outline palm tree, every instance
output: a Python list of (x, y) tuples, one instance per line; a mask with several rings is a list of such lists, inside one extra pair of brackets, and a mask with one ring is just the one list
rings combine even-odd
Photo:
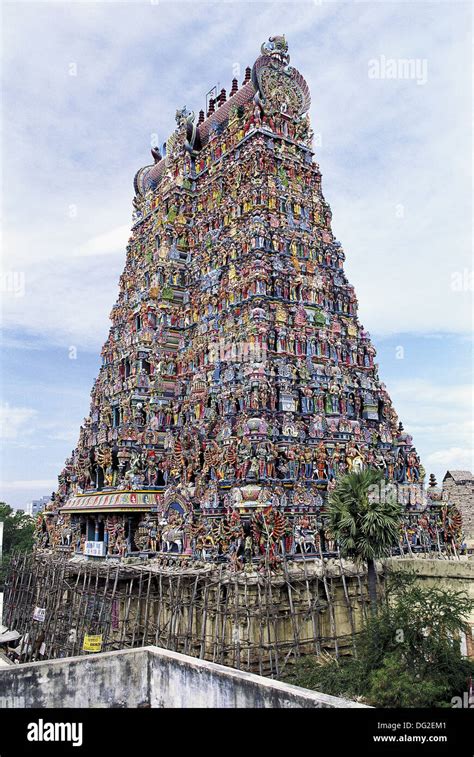
[(339, 479), (329, 497), (327, 513), (329, 521), (329, 528), (339, 545), (340, 552), (343, 557), (351, 558), (358, 562), (366, 561), (368, 574), (368, 583), (371, 611), (375, 614), (377, 606), (377, 594), (375, 560), (390, 554), (392, 547), (398, 545), (403, 510), (392, 490), (383, 485), (383, 476), (380, 471), (370, 468), (346, 474)]

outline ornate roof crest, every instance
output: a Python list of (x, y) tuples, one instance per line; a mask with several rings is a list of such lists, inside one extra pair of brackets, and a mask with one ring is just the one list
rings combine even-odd
[(266, 55), (286, 66), (289, 64), (290, 58), (288, 51), (288, 43), (287, 43), (284, 35), (277, 35), (275, 36), (269, 37), (269, 40), (261, 45), (261, 54)]
[(308, 85), (302, 76), (296, 69), (289, 65), (290, 57), (288, 53), (288, 45), (284, 35), (270, 37), (268, 42), (261, 45), (261, 54), (255, 62), (252, 71), (252, 81), (256, 90), (255, 100), (266, 114), (270, 114), (278, 112), (286, 114), (295, 120), (299, 120), (308, 111), (311, 101)]
[(182, 108), (176, 110), (175, 120), (179, 127), (185, 125), (190, 124), (194, 121), (195, 115), (193, 111), (188, 111), (186, 105)]

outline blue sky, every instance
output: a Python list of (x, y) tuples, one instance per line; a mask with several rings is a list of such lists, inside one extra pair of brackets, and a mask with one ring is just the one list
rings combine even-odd
[[(108, 315), (116, 297), (131, 220), (134, 173), (150, 161), (150, 142), (164, 141), (174, 128), (174, 110), (185, 105), (197, 111), (205, 105), (205, 94), (215, 83), (229, 91), (234, 74), (242, 81), (246, 65), (252, 65), (268, 35), (286, 33), (292, 62), (308, 80), (312, 95), (311, 115), (325, 195), (333, 210), (333, 230), (346, 251), (346, 271), (358, 294), (362, 324), (370, 331), (377, 349), (380, 371), (406, 429), (412, 432), (426, 469), (441, 478), (447, 468), (472, 468), (472, 235), (470, 222), (471, 188), (471, 9), (469, 3), (349, 2), (158, 2), (3, 3), (2, 202), (2, 296), (3, 354), (1, 380), (2, 420), (2, 497), (17, 507), (52, 490), (67, 453), (75, 446), (80, 423), (88, 411), (90, 389), (98, 369), (100, 348), (108, 333)], [(425, 78), (370, 78), (370, 61), (411, 60), (427, 73)]]

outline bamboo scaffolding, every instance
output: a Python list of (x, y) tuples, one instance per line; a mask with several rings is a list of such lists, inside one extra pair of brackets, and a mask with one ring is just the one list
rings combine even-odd
[(79, 616), (78, 641), (81, 654), (83, 650), (84, 638), (86, 630), (89, 631), (89, 621), (88, 614), (90, 591), (90, 586), (92, 578), (92, 570), (85, 569), (84, 574), (83, 594), (84, 600), (84, 612)]
[(143, 579), (143, 574), (144, 573), (140, 572), (139, 580), (138, 584), (139, 584), (138, 594), (136, 606), (136, 611), (134, 619), (131, 644), (132, 648), (135, 644), (135, 641), (137, 629), (137, 626), (139, 631), (140, 611), (141, 602)]
[(176, 585), (176, 591), (174, 597), (174, 603), (171, 609), (171, 622), (170, 626), (171, 636), (171, 644), (170, 648), (174, 648), (176, 642), (176, 647), (179, 648), (180, 640), (180, 634), (179, 634), (182, 609), (181, 586), (182, 577), (179, 573)]
[(336, 658), (340, 657), (339, 656), (339, 651), (336, 634), (336, 625), (334, 613), (334, 609), (332, 599), (332, 590), (330, 593), (327, 579), (326, 572), (326, 568), (324, 558), (321, 549), (321, 545), (319, 545), (321, 559), (322, 573), (323, 583), (329, 610), (331, 629), (332, 637), (334, 642)]
[(289, 602), (291, 618), (293, 630), (294, 637), (296, 644), (296, 656), (300, 656), (299, 637), (299, 629), (297, 624), (297, 620), (294, 607), (292, 593), (292, 587), (289, 574), (287, 562), (285, 558), (284, 563), (284, 568), (287, 586)]
[[(111, 594), (110, 601), (110, 623), (106, 627), (104, 636), (103, 641), (103, 649), (105, 650), (109, 644), (108, 637), (109, 630), (113, 632), (113, 615), (115, 611), (116, 593), (118, 583), (119, 573), (119, 569), (117, 565), (115, 575), (114, 582)], [(118, 625), (119, 623), (119, 617), (118, 619)], [(113, 642), (110, 643), (113, 644)]]
[(247, 669), (250, 669), (251, 651), (250, 639), (251, 627), (251, 617), (249, 604), (248, 597), (248, 577), (246, 572), (244, 575), (244, 602), (246, 610), (247, 632), (247, 637), (249, 641), (247, 649)]
[(356, 645), (355, 640), (356, 632), (353, 614), (352, 605), (347, 587), (340, 550), (338, 548), (338, 553), (341, 575), (341, 579), (348, 612), (351, 629), (352, 642), (353, 650), (354, 655), (357, 656)]
[(185, 636), (184, 653), (188, 655), (191, 645), (192, 632), (193, 624), (193, 612), (196, 601), (198, 583), (199, 581), (199, 576), (197, 573), (194, 583), (192, 596), (189, 608), (188, 609), (188, 618), (187, 631)]
[[(263, 675), (263, 657), (262, 653), (264, 648), (264, 637), (263, 614), (259, 613), (258, 617), (259, 623), (259, 633), (258, 652), (259, 658), (258, 656), (259, 671), (260, 675)], [(262, 607), (262, 602), (260, 581), (257, 579), (257, 583), (258, 601), (259, 607)], [(271, 664), (271, 651), (270, 653), (270, 666)]]
[(122, 628), (120, 648), (124, 648), (125, 639), (127, 628), (127, 624), (129, 616), (132, 596), (134, 580), (134, 578), (132, 578), (129, 584), (129, 589), (127, 598), (126, 603), (126, 609), (122, 623)]
[(56, 637), (58, 636), (62, 617), (62, 608), (64, 605), (63, 597), (64, 591), (64, 579), (66, 567), (64, 560), (60, 567), (60, 574), (56, 583), (53, 588), (55, 599), (52, 610), (50, 622), (50, 627), (44, 628), (44, 632), (46, 648), (46, 657), (49, 646), (49, 656), (53, 658), (57, 656), (56, 651)]
[[(272, 591), (271, 586), (272, 582), (268, 580), (269, 570), (268, 563), (265, 567), (264, 579), (265, 595), (265, 607), (267, 623), (268, 649), (270, 653), (273, 651), (273, 662), (271, 655), (270, 660), (270, 667), (271, 671), (279, 675), (278, 642), (278, 631), (275, 616), (275, 606), (273, 602)], [(271, 630), (273, 628), (274, 638), (274, 642), (272, 645), (271, 634)]]
[[(83, 650), (84, 633), (102, 634), (102, 650), (136, 647), (152, 642), (160, 646), (247, 670), (277, 676), (282, 674), (288, 662), (308, 653), (320, 654), (323, 648), (339, 655), (353, 648), (356, 632), (356, 614), (350, 596), (360, 594), (362, 607), (355, 608), (361, 620), (366, 606), (359, 571), (345, 574), (341, 563), (330, 574), (323, 559), (307, 558), (292, 563), (292, 571), (286, 559), (276, 569), (267, 564), (257, 573), (253, 569), (237, 572), (227, 565), (160, 564), (128, 565), (87, 561), (75, 562), (64, 557), (22, 555), (15, 558), (6, 582), (6, 616), (15, 620), (15, 627), (23, 634), (28, 633), (28, 645), (21, 661), (89, 653)], [(45, 624), (32, 619), (34, 606), (46, 608)], [(320, 611), (327, 607), (329, 626), (321, 624)], [(336, 610), (339, 624), (343, 615), (345, 628), (336, 628)]]
[(235, 642), (235, 653), (233, 659), (233, 666), (240, 670), (241, 665), (240, 650), (240, 627), (239, 604), (239, 593), (237, 577), (235, 577), (233, 582), (234, 602), (234, 638), (231, 640)]
[(162, 574), (160, 571), (159, 576), (159, 594), (157, 606), (158, 606), (156, 625), (155, 642), (156, 645), (159, 645), (160, 635), (160, 623), (163, 603), (162, 580)]
[(150, 594), (152, 579), (151, 574), (149, 574), (147, 580), (147, 588), (145, 605), (144, 618), (144, 630), (142, 644), (145, 647), (147, 643), (149, 625), (148, 618), (149, 608)]
[[(110, 570), (110, 564), (107, 564), (107, 570), (104, 582), (104, 586), (100, 606), (97, 622), (97, 632), (102, 634), (102, 652), (105, 648), (104, 644), (107, 634), (109, 624), (111, 621), (111, 604), (107, 598), (107, 594), (109, 586)], [(107, 608), (109, 611), (107, 614)]]
[(365, 597), (363, 592), (361, 579), (359, 574), (357, 574), (359, 592), (360, 596), (361, 611), (362, 611), (364, 623), (367, 619), (367, 601)]
[(208, 607), (207, 603), (208, 601), (208, 596), (209, 588), (208, 583), (206, 580), (204, 591), (204, 601), (202, 621), (202, 625), (201, 644), (199, 657), (204, 658), (206, 649), (206, 627)]
[[(319, 630), (319, 618), (316, 614), (315, 609), (315, 602), (319, 595), (318, 589), (313, 600), (311, 598), (306, 560), (303, 560), (304, 573), (307, 599), (309, 612), (311, 613), (313, 636), (314, 650), (318, 656), (321, 652), (321, 648), (319, 638), (320, 635)], [(319, 586), (319, 581), (316, 577), (317, 589)]]

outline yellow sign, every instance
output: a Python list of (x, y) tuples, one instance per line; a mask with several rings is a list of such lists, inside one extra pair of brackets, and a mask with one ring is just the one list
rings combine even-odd
[(103, 636), (102, 634), (98, 635), (87, 635), (87, 633), (84, 637), (83, 647), (83, 651), (94, 652), (100, 652), (102, 647), (102, 642)]

